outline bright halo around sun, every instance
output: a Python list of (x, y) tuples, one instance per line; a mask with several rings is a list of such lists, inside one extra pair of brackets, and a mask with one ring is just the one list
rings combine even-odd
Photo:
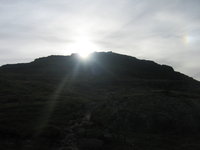
[(75, 40), (73, 40), (75, 41), (68, 46), (68, 47), (70, 50), (71, 51), (77, 53), (78, 53), (79, 56), (84, 59), (88, 59), (91, 53), (98, 50), (98, 46), (89, 39), (90, 38), (84, 37), (80, 37), (78, 38)]
[(92, 52), (93, 51), (87, 50), (82, 50), (84, 51), (79, 51), (78, 54), (81, 58), (86, 59), (87, 59)]

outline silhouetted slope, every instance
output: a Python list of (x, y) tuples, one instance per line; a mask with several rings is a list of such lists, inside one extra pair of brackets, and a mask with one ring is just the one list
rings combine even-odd
[(30, 63), (21, 64), (7, 65), (2, 66), (0, 69), (1, 72), (14, 73), (21, 73), (29, 75), (35, 75), (40, 74), (49, 76), (50, 75), (57, 75), (64, 76), (68, 74), (72, 74), (73, 70), (77, 72), (76, 75), (78, 76), (80, 75), (86, 77), (85, 75), (90, 78), (94, 76), (99, 76), (110, 77), (115, 79), (119, 78), (121, 79), (125, 78), (150, 79), (178, 80), (193, 80), (190, 78), (180, 73), (174, 71), (172, 67), (165, 65), (160, 65), (152, 61), (142, 60), (136, 59), (138, 58), (118, 54), (110, 52), (107, 53), (103, 52), (93, 53), (90, 60), (86, 61), (82, 60), (75, 54), (68, 56), (51, 56), (37, 59)]
[(23, 149), (46, 150), (70, 149), (83, 150), (127, 150), (131, 149), (140, 150), (152, 149), (175, 150), (185, 150), (190, 148), (199, 149), (200, 117), (200, 86), (199, 82), (183, 74), (174, 71), (172, 67), (164, 65), (160, 65), (152, 61), (140, 60), (134, 57), (108, 52), (109, 53), (102, 52), (98, 53), (93, 53), (88, 61), (81, 59), (78, 55), (74, 54), (70, 56), (51, 56), (37, 59), (29, 63), (8, 65), (0, 66), (0, 149), (9, 150)]

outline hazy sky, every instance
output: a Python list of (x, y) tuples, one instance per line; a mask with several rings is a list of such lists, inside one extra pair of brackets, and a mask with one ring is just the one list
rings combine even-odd
[(28, 62), (37, 57), (46, 56), (54, 54), (59, 54), (67, 55), (73, 52), (88, 51), (111, 51), (125, 54), (137, 57), (143, 59), (150, 59), (162, 64), (167, 64), (173, 66), (175, 70), (180, 71), (197, 79), (200, 80), (200, 0), (0, 0), (0, 65), (19, 62)]

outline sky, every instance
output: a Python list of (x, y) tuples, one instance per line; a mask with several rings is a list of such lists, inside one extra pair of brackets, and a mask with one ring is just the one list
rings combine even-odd
[(94, 51), (112, 51), (118, 53), (129, 55), (142, 59), (152, 60), (160, 64), (166, 64), (172, 66), (175, 70), (188, 75), (198, 80), (200, 80), (200, 0), (0, 0), (0, 65), (14, 63), (28, 62), (32, 61), (36, 58), (51, 55), (68, 55), (72, 53), (86, 53)]

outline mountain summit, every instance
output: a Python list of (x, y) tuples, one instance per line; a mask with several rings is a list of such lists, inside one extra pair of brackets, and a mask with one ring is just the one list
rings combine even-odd
[(170, 66), (158, 64), (152, 61), (144, 60), (140, 60), (134, 57), (118, 54), (111, 52), (96, 52), (91, 54), (88, 60), (81, 59), (76, 53), (69, 56), (50, 56), (36, 59), (29, 63), (4, 65), (0, 69), (0, 141), (1, 139), (0, 149), (8, 150), (13, 149), (56, 150), (60, 149), (81, 150), (139, 150), (154, 149), (173, 150), (194, 149), (199, 149), (200, 117), (200, 86), (199, 82), (181, 73), (177, 72)]
[(90, 59), (86, 60), (82, 60), (77, 54), (73, 54), (70, 56), (50, 56), (36, 59), (30, 63), (19, 64), (9, 65), (5, 65), (0, 68), (0, 72), (24, 73), (27, 75), (38, 75), (55, 76), (53, 75), (59, 76), (63, 76), (73, 74), (74, 76), (74, 71), (76, 71), (76, 76), (83, 76), (88, 78), (93, 78), (98, 77), (96, 80), (103, 78), (118, 79), (122, 80), (125, 79), (152, 79), (175, 80), (192, 80), (191, 78), (178, 72), (175, 72), (172, 67), (165, 65), (160, 65), (152, 61), (144, 60), (140, 60), (134, 57), (119, 54), (111, 52), (95, 52), (90, 55)]

